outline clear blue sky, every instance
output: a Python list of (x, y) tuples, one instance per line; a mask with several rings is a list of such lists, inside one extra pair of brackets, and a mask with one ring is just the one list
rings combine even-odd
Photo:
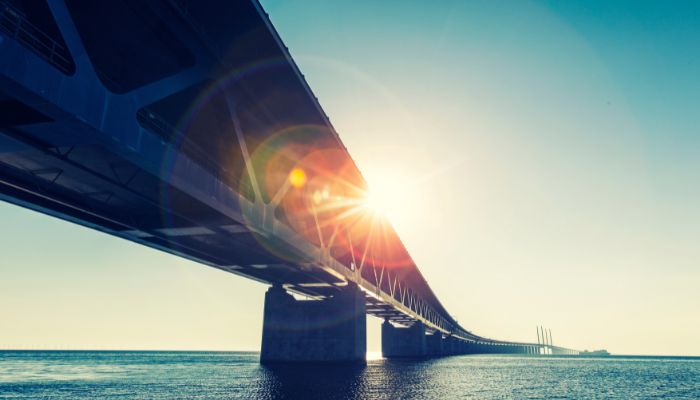
[[(700, 354), (700, 121), (700, 2), (690, 1), (589, 1), (515, 2), (313, 1), (267, 0), (262, 3), (369, 183), (384, 192), (388, 186), (402, 201), (391, 217), (413, 257), (447, 308), (464, 326), (480, 334), (511, 340), (535, 340), (535, 324), (551, 327), (555, 343), (577, 348), (606, 348), (615, 353)], [(34, 347), (115, 348), (259, 349), (264, 286), (250, 281), (2, 203), (0, 213), (0, 348)], [(379, 349), (375, 321), (370, 328), (370, 349)]]

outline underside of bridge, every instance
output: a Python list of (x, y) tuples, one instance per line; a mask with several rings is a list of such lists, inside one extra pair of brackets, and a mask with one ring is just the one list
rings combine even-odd
[(389, 223), (363, 206), (366, 183), (290, 55), (257, 1), (178, 0), (93, 2), (76, 0), (0, 0), (0, 199), (273, 286), (266, 297), (262, 361), (363, 360), (365, 349), (365, 314), (371, 314), (386, 320), (382, 333), (386, 356), (418, 356), (480, 352), (545, 352), (539, 345), (481, 338), (460, 326), (439, 302)]

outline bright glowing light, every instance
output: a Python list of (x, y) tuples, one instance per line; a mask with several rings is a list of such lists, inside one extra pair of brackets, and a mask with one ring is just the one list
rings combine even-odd
[(383, 173), (381, 174), (373, 174), (367, 176), (370, 186), (369, 191), (366, 193), (364, 201), (365, 206), (374, 212), (387, 218), (394, 224), (409, 224), (413, 213), (416, 212), (416, 198), (411, 182), (401, 178), (398, 174)]
[(307, 180), (306, 173), (302, 169), (297, 167), (293, 169), (289, 174), (288, 178), (291, 185), (296, 188), (300, 188), (304, 186)]
[(373, 211), (388, 217), (391, 212), (392, 208), (392, 204), (394, 203), (391, 193), (385, 193), (384, 191), (375, 189), (371, 189), (366, 195), (365, 200), (365, 205)]

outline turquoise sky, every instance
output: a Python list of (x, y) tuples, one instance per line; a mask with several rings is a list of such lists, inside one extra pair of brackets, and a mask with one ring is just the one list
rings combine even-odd
[[(700, 119), (700, 3), (695, 1), (588, 1), (516, 2), (318, 1), (266, 0), (264, 7), (371, 186), (390, 185), (401, 205), (392, 217), (404, 242), (440, 299), (463, 326), (480, 334), (509, 340), (534, 341), (537, 323), (550, 327), (556, 344), (582, 349), (605, 348), (617, 354), (700, 354)], [(0, 202), (0, 347), (238, 349), (259, 349), (263, 285)], [(378, 350), (377, 323), (370, 323), (370, 350)]]

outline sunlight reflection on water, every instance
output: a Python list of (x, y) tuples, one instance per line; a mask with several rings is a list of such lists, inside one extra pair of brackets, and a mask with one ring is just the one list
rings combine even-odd
[(0, 398), (55, 398), (59, 399), (114, 398), (237, 398), (372, 399), (439, 399), (462, 398), (485, 399), (520, 398), (561, 398), (618, 399), (658, 397), (700, 399), (700, 360), (696, 359), (620, 358), (598, 359), (570, 358), (542, 358), (522, 356), (464, 356), (422, 360), (386, 360), (369, 353), (366, 366), (332, 365), (300, 365), (260, 366), (257, 353), (217, 352), (0, 352)]

